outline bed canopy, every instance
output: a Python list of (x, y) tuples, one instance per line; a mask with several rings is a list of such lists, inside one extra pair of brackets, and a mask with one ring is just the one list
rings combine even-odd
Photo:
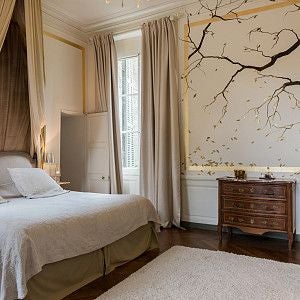
[(44, 95), (44, 78), (43, 37), (41, 4), (41, 0), (0, 0), (0, 151), (25, 151), (36, 157), (40, 166), (41, 163), (45, 136)]

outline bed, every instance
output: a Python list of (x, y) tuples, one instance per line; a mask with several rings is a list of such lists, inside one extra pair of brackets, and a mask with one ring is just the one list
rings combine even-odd
[[(0, 238), (1, 288), (0, 299), (47, 299), (51, 300), (60, 299), (99, 277), (109, 273), (115, 268), (137, 257), (147, 250), (158, 248), (156, 229), (158, 219), (154, 208), (150, 201), (142, 197), (134, 195), (110, 195), (74, 192), (70, 192), (51, 197), (29, 199), (22, 197), (5, 197), (9, 202), (0, 204)], [(34, 164), (27, 155), (19, 153), (0, 153), (0, 195), (8, 181), (7, 168), (31, 168)]]

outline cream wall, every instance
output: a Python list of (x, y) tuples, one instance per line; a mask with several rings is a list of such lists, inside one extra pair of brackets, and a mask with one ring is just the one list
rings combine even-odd
[(45, 75), (46, 79), (45, 90), (46, 131), (46, 152), (53, 152), (57, 163), (60, 162), (60, 120), (62, 110), (66, 113), (77, 114), (83, 113), (83, 99), (84, 95), (83, 72), (85, 72), (83, 61), (83, 50), (85, 45), (80, 44), (75, 40), (67, 36), (56, 31), (49, 34), (49, 32), (44, 32), (45, 66)]
[[(197, 73), (190, 79), (193, 89), (186, 96), (184, 81), (181, 82), (182, 96), (182, 125), (184, 138), (182, 142), (183, 162), (187, 154), (192, 160), (187, 159), (188, 163), (188, 169), (183, 171), (182, 180), (182, 220), (190, 222), (217, 225), (217, 177), (232, 175), (232, 170), (220, 167), (219, 171), (213, 168), (201, 168), (201, 156), (198, 145), (209, 159), (217, 160), (221, 157), (223, 162), (232, 161), (236, 164), (234, 168), (248, 166), (253, 161), (266, 170), (267, 166), (279, 167), (283, 159), (288, 167), (300, 167), (299, 155), (297, 150), (300, 139), (298, 126), (284, 141), (273, 140), (257, 130), (257, 120), (247, 120), (241, 124), (236, 124), (237, 113), (242, 115), (249, 104), (246, 97), (254, 94), (255, 101), (270, 88), (270, 84), (265, 82), (257, 90), (253, 85), (253, 74), (246, 74), (237, 80), (228, 96), (231, 101), (231, 114), (224, 121), (224, 125), (215, 131), (211, 128), (220, 113), (220, 105), (207, 111), (204, 110), (204, 105), (212, 99), (213, 93), (222, 85), (222, 81), (231, 72), (223, 65), (218, 71), (211, 75), (209, 70), (205, 68)], [(292, 23), (300, 35), (299, 13), (294, 16), (288, 15), (289, 19), (280, 20), (277, 10), (258, 13), (263, 15), (263, 19), (259, 16), (255, 19), (258, 23), (254, 24), (252, 28), (262, 27), (271, 32), (278, 30), (279, 26), (289, 27)], [(280, 74), (281, 70), (294, 78), (300, 78), (300, 72), (297, 66), (300, 55), (298, 49), (288, 60), (284, 60), (279, 66), (271, 69), (270, 73)], [(220, 43), (224, 43), (224, 37), (229, 36), (225, 40), (229, 43), (236, 38), (242, 39), (238, 27), (231, 25), (230, 32), (236, 34), (229, 34), (220, 28), (218, 33), (208, 40), (207, 47), (220, 38)], [(275, 177), (300, 178), (294, 172), (278, 168)], [(291, 105), (286, 105), (283, 109), (284, 118), (291, 119), (300, 117), (299, 111), (288, 112)], [(299, 184), (297, 184), (297, 231), (300, 232), (300, 193)], [(181, 74), (184, 74), (184, 44), (181, 41), (179, 51)], [(255, 1), (248, 4), (247, 9), (270, 5), (269, 1)], [(186, 19), (181, 19), (179, 23), (179, 36), (183, 38)], [(236, 50), (229, 47), (225, 49), (227, 55), (237, 60)], [(258, 177), (262, 171), (248, 168), (248, 176)], [(213, 46), (205, 50), (217, 56), (222, 52)], [(201, 37), (203, 27), (200, 23), (198, 29), (194, 29), (194, 37)], [(198, 15), (191, 20), (197, 22), (207, 19), (206, 15)], [(284, 43), (278, 46), (285, 47), (289, 43), (288, 39), (284, 37)], [(257, 57), (253, 57), (252, 63), (263, 63)], [(230, 144), (229, 150), (222, 149), (222, 144)], [(300, 90), (296, 88), (296, 94), (300, 99)], [(247, 42), (248, 36), (244, 33), (243, 39)], [(238, 141), (230, 139), (237, 134)], [(220, 153), (212, 153), (213, 149), (218, 149)], [(207, 136), (215, 142), (206, 141)], [(215, 65), (214, 71), (219, 67)], [(196, 11), (192, 7), (190, 11)], [(184, 118), (188, 112), (188, 118)], [(243, 136), (239, 137), (241, 131)], [(274, 1), (279, 3), (284, 1)], [(245, 58), (241, 58), (245, 63)], [(243, 166), (238, 165), (243, 162)], [(288, 9), (293, 10), (292, 6)], [(255, 144), (250, 143), (254, 140)]]

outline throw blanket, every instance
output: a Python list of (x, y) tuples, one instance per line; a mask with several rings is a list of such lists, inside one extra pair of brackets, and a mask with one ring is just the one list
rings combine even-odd
[(42, 270), (44, 265), (91, 252), (101, 248), (127, 235), (150, 221), (159, 222), (153, 204), (148, 200), (139, 196), (131, 195), (109, 195), (89, 193), (70, 192), (66, 194), (48, 198), (27, 199), (23, 198), (14, 199), (0, 206), (0, 218), (1, 222), (0, 231), (0, 268), (1, 287), (0, 300), (22, 299), (27, 295), (26, 283), (30, 278)]

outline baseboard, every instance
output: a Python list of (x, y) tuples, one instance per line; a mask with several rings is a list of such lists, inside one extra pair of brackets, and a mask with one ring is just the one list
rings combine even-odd
[[(182, 221), (181, 220), (181, 225), (183, 228), (190, 229), (201, 229), (206, 230), (217, 231), (217, 225), (214, 225), (197, 223)], [(282, 233), (268, 233), (264, 234), (264, 235), (271, 238), (282, 239), (287, 240), (287, 235)], [(238, 234), (245, 234), (245, 233), (238, 229), (233, 229), (233, 233)], [(296, 234), (295, 239), (296, 241), (300, 242), (300, 234)]]

